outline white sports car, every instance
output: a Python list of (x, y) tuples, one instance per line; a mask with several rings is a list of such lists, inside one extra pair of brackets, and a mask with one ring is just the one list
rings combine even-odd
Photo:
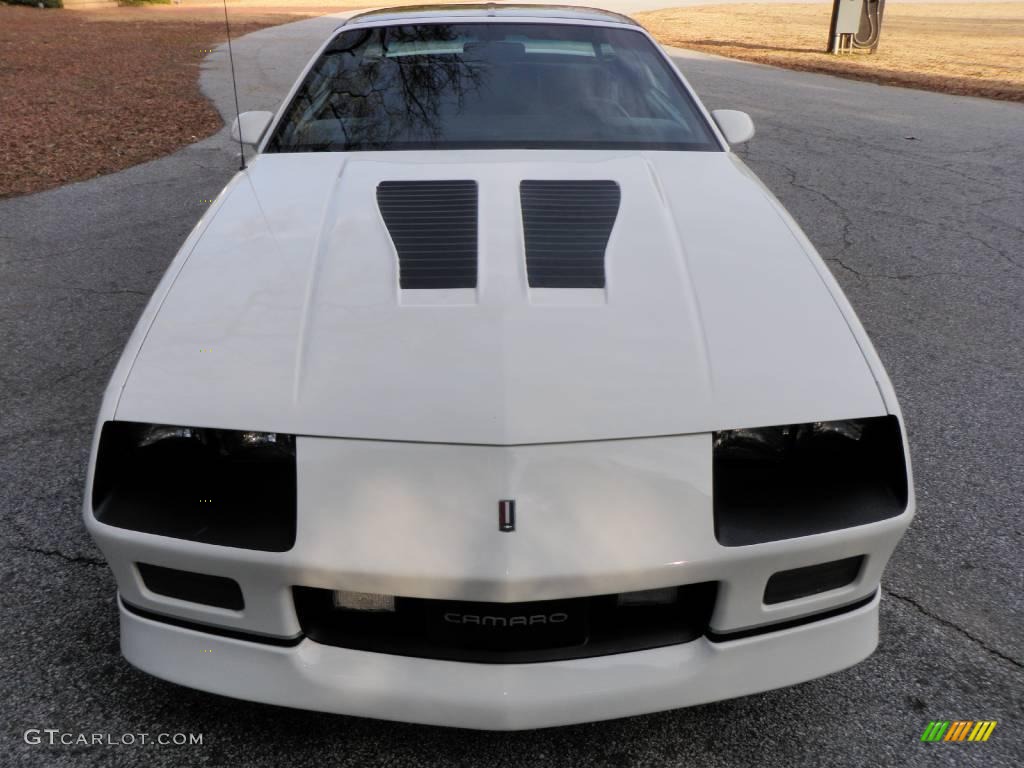
[(331, 712), (482, 729), (522, 729), (617, 717), (714, 701), (805, 681), (850, 666), (876, 648), (881, 573), (915, 509), (905, 435), (892, 387), (869, 340), (829, 271), (789, 215), (728, 147), (754, 134), (743, 112), (707, 112), (666, 54), (636, 22), (604, 11), (546, 6), (449, 6), (368, 13), (344, 23), (317, 53), (277, 114), (246, 112), (233, 130), (258, 151), (212, 205), (173, 260), (127, 346), (101, 404), (83, 516), (118, 580), (122, 652), (139, 669), (176, 683), (243, 699)]

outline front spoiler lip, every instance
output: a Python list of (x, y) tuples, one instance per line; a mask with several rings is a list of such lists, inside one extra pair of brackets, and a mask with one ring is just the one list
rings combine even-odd
[(290, 637), (279, 637), (194, 621), (149, 610), (130, 603), (119, 594), (118, 599), (122, 610), (148, 620), (196, 632), (248, 642), (273, 646), (288, 647), (296, 646), (305, 639), (305, 635), (301, 633)]
[(121, 645), (126, 660), (143, 671), (178, 684), (239, 699), (309, 710), (425, 724), (488, 730), (523, 730), (610, 719), (708, 703), (801, 683), (849, 667), (870, 655), (877, 645), (880, 592), (876, 591), (868, 604), (836, 616), (758, 636), (717, 643), (701, 638), (690, 643), (637, 652), (551, 663), (502, 665), (429, 660), (325, 646), (305, 640), (293, 647), (278, 647), (201, 633), (139, 617), (121, 606)]

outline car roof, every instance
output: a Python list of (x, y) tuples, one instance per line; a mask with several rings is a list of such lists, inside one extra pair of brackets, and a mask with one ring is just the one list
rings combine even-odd
[(343, 26), (362, 24), (402, 23), (411, 17), (433, 20), (460, 18), (513, 19), (521, 21), (527, 19), (541, 20), (562, 19), (623, 24), (639, 26), (633, 19), (618, 13), (589, 7), (539, 4), (507, 4), (484, 3), (480, 4), (449, 4), (401, 6), (374, 10), (355, 15), (349, 18)]

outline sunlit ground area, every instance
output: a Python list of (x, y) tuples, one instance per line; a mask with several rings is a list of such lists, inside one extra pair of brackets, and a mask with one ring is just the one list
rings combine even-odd
[(634, 15), (664, 44), (688, 48), (734, 58), (797, 69), (944, 92), (1018, 101), (1024, 101), (1024, 2), (941, 4), (902, 4), (892, 1), (885, 9), (880, 45), (876, 54), (829, 55), (825, 53), (832, 3), (704, 6), (672, 9)]

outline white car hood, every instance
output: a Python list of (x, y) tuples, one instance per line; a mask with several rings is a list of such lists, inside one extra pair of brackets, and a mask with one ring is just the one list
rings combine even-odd
[[(860, 346), (816, 264), (767, 193), (727, 153), (451, 151), (261, 155), (226, 191), (170, 270), (176, 270), (127, 376), (116, 410), (116, 419), (354, 438), (505, 445), (706, 432), (718, 429), (881, 415), (886, 409)], [(479, 187), (479, 274), (477, 290), (401, 291), (396, 254), (376, 203), (375, 189), (382, 180), (474, 179)], [(527, 284), (518, 190), (521, 179), (612, 179), (621, 188), (621, 205), (606, 254), (607, 289), (530, 289)]]

